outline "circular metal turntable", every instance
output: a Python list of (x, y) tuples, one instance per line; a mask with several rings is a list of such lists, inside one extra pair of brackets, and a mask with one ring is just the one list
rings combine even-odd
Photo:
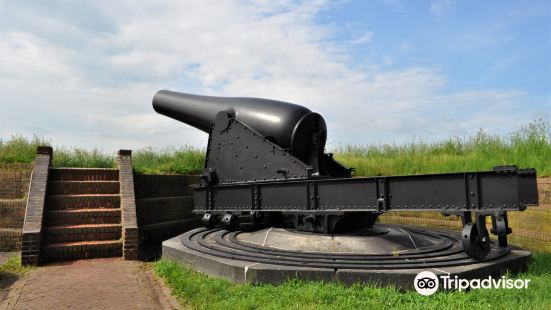
[(382, 284), (390, 284), (404, 288), (411, 288), (415, 275), (421, 271), (430, 270), (435, 273), (458, 275), (469, 278), (500, 274), (507, 270), (514, 272), (526, 268), (531, 253), (492, 245), (490, 252), (483, 260), (474, 259), (466, 255), (461, 244), (461, 236), (456, 232), (429, 230), (395, 225), (376, 225), (372, 228), (335, 235), (307, 233), (285, 228), (249, 226), (230, 232), (221, 228), (208, 229), (198, 228), (163, 242), (163, 257), (180, 261), (208, 274), (229, 279), (234, 282), (263, 283), (280, 283), (291, 278), (299, 278), (305, 280), (339, 281), (348, 284), (359, 282), (376, 282)]

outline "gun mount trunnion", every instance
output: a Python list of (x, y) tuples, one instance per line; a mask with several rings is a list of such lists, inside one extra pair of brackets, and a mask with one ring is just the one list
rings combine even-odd
[(238, 215), (249, 213), (256, 224), (267, 220), (275, 224), (289, 218), (297, 230), (324, 233), (332, 233), (359, 227), (371, 227), (381, 213), (395, 211), (434, 211), (459, 215), (463, 221), (462, 243), (464, 251), (473, 258), (484, 259), (490, 250), (489, 234), (486, 228), (486, 218), (491, 217), (493, 234), (497, 235), (499, 248), (507, 248), (507, 234), (511, 234), (506, 211), (524, 211), (527, 206), (539, 204), (535, 169), (518, 169), (514, 166), (496, 167), (491, 171), (399, 176), (352, 178), (351, 171), (333, 159), (331, 154), (324, 153), (327, 131), (325, 121), (321, 115), (301, 106), (285, 102), (253, 98), (229, 98), (192, 95), (162, 90), (153, 97), (153, 107), (157, 112), (188, 124), (208, 133), (209, 137), (204, 171), (201, 177), (201, 183), (194, 186), (195, 213), (203, 214), (203, 223), (210, 229), (220, 222), (232, 231), (238, 224)]

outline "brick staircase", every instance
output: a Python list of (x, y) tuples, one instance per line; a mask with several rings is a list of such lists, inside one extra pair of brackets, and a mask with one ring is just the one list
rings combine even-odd
[(121, 221), (121, 202), (119, 176), (119, 170), (113, 169), (55, 168), (50, 168), (45, 207), (41, 251), (41, 261), (46, 262), (105, 257), (120, 257), (123, 253), (122, 228)]

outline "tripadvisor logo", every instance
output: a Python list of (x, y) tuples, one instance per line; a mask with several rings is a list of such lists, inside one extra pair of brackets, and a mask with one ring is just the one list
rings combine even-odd
[(414, 286), (417, 292), (423, 295), (428, 296), (433, 294), (437, 291), (439, 286), (439, 282), (437, 276), (433, 272), (427, 271), (422, 271), (415, 277), (414, 282)]
[(500, 278), (495, 279), (490, 276), (484, 279), (462, 279), (457, 276), (452, 277), (448, 274), (437, 277), (432, 271), (422, 271), (414, 278), (414, 286), (416, 291), (422, 295), (429, 296), (435, 293), (441, 284), (444, 290), (458, 290), (460, 291), (472, 289), (527, 289), (530, 281), (530, 279), (510, 279), (504, 276)]

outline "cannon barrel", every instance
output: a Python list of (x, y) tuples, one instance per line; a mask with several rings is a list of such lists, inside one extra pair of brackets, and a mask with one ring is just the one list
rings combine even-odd
[(203, 96), (161, 90), (156, 93), (153, 99), (153, 106), (156, 112), (185, 123), (208, 133), (212, 122), (220, 111), (225, 111), (229, 113), (236, 119), (262, 135), (269, 138), (281, 147), (287, 149), (294, 155), (303, 160), (307, 159), (310, 155), (313, 135), (320, 139), (322, 150), (326, 140), (326, 126), (322, 116), (305, 107), (290, 103), (267, 99), (240, 97), (225, 97)]

